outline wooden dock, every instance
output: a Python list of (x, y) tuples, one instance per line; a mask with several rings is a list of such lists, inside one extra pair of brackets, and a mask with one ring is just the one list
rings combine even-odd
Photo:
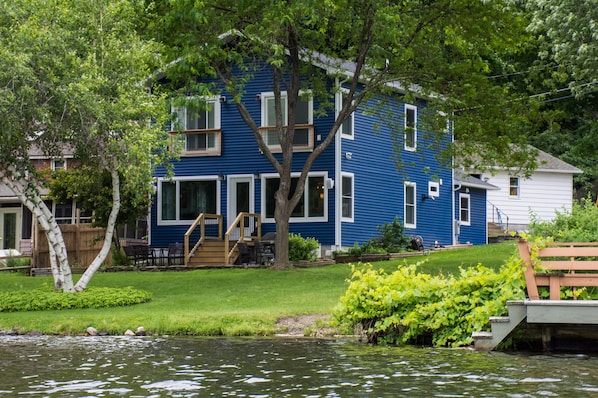
[(507, 302), (509, 316), (490, 317), (491, 332), (476, 332), (472, 334), (475, 350), (490, 351), (500, 344), (521, 322), (525, 321), (531, 329), (537, 331), (544, 349), (549, 350), (553, 348), (553, 339), (560, 336), (564, 336), (573, 341), (577, 338), (578, 342), (584, 340), (598, 342), (598, 300), (517, 300)]

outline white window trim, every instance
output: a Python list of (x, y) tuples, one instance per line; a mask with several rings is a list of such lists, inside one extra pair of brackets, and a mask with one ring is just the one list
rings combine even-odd
[[(161, 177), (157, 179), (157, 188), (156, 192), (157, 198), (156, 202), (157, 204), (157, 225), (160, 226), (187, 225), (192, 225), (196, 220), (180, 220), (180, 184), (177, 182), (184, 181), (216, 181), (216, 208), (217, 214), (221, 214), (221, 182), (216, 174), (211, 176), (197, 176), (177, 177), (169, 179), (167, 178)], [(162, 182), (176, 182), (176, 197), (175, 220), (162, 220)]]
[[(307, 94), (309, 95), (308, 108), (308, 125), (312, 127), (308, 127), (308, 145), (304, 147), (297, 147), (293, 149), (293, 152), (312, 152), (315, 145), (314, 140), (313, 115), (313, 97), (310, 91), (301, 91), (299, 95), (300, 97)], [(269, 99), (274, 99), (274, 92), (270, 91), (271, 92), (263, 92), (260, 94), (261, 106), (261, 128), (262, 134), (267, 128), (276, 127), (274, 126), (268, 125), (268, 119), (267, 114), (268, 108), (267, 104)], [(284, 114), (283, 126), (288, 126), (288, 97), (286, 91), (281, 91), (281, 97)], [(281, 149), (280, 145), (266, 145), (274, 152), (280, 152)]]
[[(459, 198), (459, 218), (460, 224), (466, 226), (470, 226), (471, 224), (471, 198), (470, 194), (462, 193), (460, 193)], [(467, 205), (468, 220), (466, 221), (462, 220), (461, 217), (461, 213), (463, 209), (462, 204), (462, 199), (465, 199), (463, 198), (467, 198), (467, 202), (468, 206)]]
[[(521, 178), (514, 176), (509, 176), (508, 181), (508, 186), (509, 198), (512, 199), (518, 199), (520, 198), (521, 190)], [(511, 179), (514, 178), (517, 180), (517, 193), (516, 195), (512, 195), (511, 193), (511, 189), (513, 186), (511, 184)]]
[[(340, 189), (341, 203), (340, 202), (341, 212), (341, 221), (346, 222), (354, 222), (355, 214), (355, 180), (354, 173), (341, 172), (341, 183), (338, 189)], [(352, 182), (351, 191), (352, 206), (351, 217), (346, 217), (342, 216), (342, 211), (343, 197), (344, 199), (343, 192), (343, 177), (350, 177)]]
[[(52, 159), (51, 162), (51, 167), (52, 171), (61, 170), (67, 170), (67, 159), (65, 158), (59, 158), (57, 159)], [(61, 162), (63, 163), (63, 167), (59, 168), (56, 167), (56, 162)]]
[[(222, 140), (221, 123), (221, 105), (219, 96), (206, 96), (204, 97), (199, 97), (207, 103), (213, 105), (214, 119), (214, 127), (209, 129), (199, 129), (201, 130), (188, 129), (186, 125), (187, 121), (187, 106), (171, 106), (171, 113), (174, 113), (182, 115), (183, 125), (180, 130), (176, 130), (174, 125), (171, 121), (171, 132), (179, 136), (183, 140), (181, 154), (182, 156), (189, 155), (205, 155), (216, 156), (221, 154), (221, 144)], [(193, 150), (189, 151), (186, 149), (187, 143), (186, 141), (187, 135), (200, 134), (211, 134), (216, 134), (215, 141), (215, 148), (208, 148), (205, 150)]]
[[(355, 120), (354, 116), (355, 112), (351, 112), (349, 117), (351, 120), (351, 130), (350, 134), (346, 134), (342, 129), (342, 124), (339, 128), (341, 131), (341, 138), (349, 140), (354, 140), (355, 132)], [(343, 94), (349, 93), (349, 90), (344, 88), (340, 88), (339, 92), (337, 92), (336, 97), (336, 110), (335, 114), (337, 118), (342, 108)]]
[[(404, 204), (403, 202), (404, 227), (407, 228), (412, 229), (417, 227), (417, 184), (413, 182), (404, 182)], [(405, 216), (407, 213), (407, 206), (406, 197), (407, 197), (406, 193), (407, 187), (412, 187), (414, 190), (414, 201), (413, 205), (414, 213), (414, 222), (408, 224)]]
[[(219, 96), (201, 96), (200, 99), (213, 106), (213, 111), (215, 116), (214, 121), (214, 128), (212, 129), (219, 130), (221, 127), (221, 105)], [(179, 114), (179, 109), (183, 116), (183, 120), (184, 124), (182, 127), (181, 132), (188, 131), (186, 124), (187, 120), (187, 106), (178, 106), (171, 105), (171, 113), (175, 113)], [(174, 125), (171, 125), (171, 131), (180, 131), (175, 129), (174, 130)], [(188, 98), (194, 98), (193, 96)]]
[[(417, 148), (418, 134), (417, 122), (418, 118), (418, 110), (416, 106), (408, 104), (404, 104), (404, 115), (403, 113), (404, 120), (404, 149), (407, 151), (416, 151)], [(413, 140), (414, 144), (413, 146), (408, 146), (407, 143), (407, 110), (413, 110), (415, 114), (414, 116), (415, 118), (413, 130), (414, 138)]]
[[(328, 222), (328, 198), (329, 190), (326, 186), (325, 182), (328, 177), (328, 172), (310, 172), (307, 177), (323, 177), (324, 185), (324, 214), (320, 217), (291, 217), (289, 220), (290, 223), (321, 222)], [(279, 173), (260, 174), (261, 195), (260, 200), (262, 223), (275, 223), (275, 218), (266, 218), (266, 197), (265, 180), (269, 178), (280, 178)], [(307, 190), (304, 190), (304, 199), (305, 203), (308, 203)], [(301, 173), (291, 173), (291, 178), (299, 177)]]

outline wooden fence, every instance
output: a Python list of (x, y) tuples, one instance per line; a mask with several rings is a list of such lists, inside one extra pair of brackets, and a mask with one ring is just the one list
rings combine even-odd
[[(92, 227), (88, 224), (79, 224), (61, 224), (60, 226), (68, 254), (69, 263), (73, 268), (84, 269), (88, 267), (100, 251), (104, 239), (105, 229), (100, 227)], [(49, 248), (45, 234), (39, 228), (35, 228), (35, 243), (32, 255), (32, 268), (50, 268)], [(112, 259), (110, 253), (104, 262), (105, 265), (111, 265)]]

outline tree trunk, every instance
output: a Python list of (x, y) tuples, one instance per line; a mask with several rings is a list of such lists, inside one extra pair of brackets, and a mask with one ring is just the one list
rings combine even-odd
[(2, 174), (2, 182), (11, 190), (24, 206), (28, 208), (44, 233), (48, 241), (50, 260), (50, 264), (54, 279), (55, 290), (73, 291), (74, 286), (66, 248), (61, 231), (52, 213), (42, 199), (37, 189), (27, 189), (28, 185), (33, 183), (22, 178), (15, 178), (15, 172), (12, 179)]
[(285, 183), (281, 176), (279, 188), (275, 195), (276, 206), (275, 209), (276, 234), (275, 243), (275, 255), (274, 268), (279, 269), (285, 269), (290, 268), (293, 266), (289, 259), (289, 222), (292, 211), (290, 207), (290, 201), (287, 199), (290, 185), (290, 174), (288, 178), (288, 183)]
[(106, 229), (103, 245), (99, 253), (88, 267), (79, 280), (74, 289), (76, 291), (80, 291), (84, 290), (95, 273), (103, 263), (110, 252), (115, 227), (121, 203), (120, 198), (120, 178), (117, 170), (111, 170), (112, 184), (112, 192), (113, 202)]

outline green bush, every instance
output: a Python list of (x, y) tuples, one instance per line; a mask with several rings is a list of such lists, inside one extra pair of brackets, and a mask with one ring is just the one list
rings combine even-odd
[(10, 257), (6, 259), (6, 267), (12, 267), (29, 266), (30, 264), (30, 258), (14, 258)]
[(397, 215), (392, 222), (389, 222), (377, 227), (378, 236), (374, 237), (368, 243), (370, 247), (382, 249), (389, 253), (392, 252), (399, 252), (404, 250), (408, 244), (409, 240), (404, 234), (404, 225), (399, 221), (399, 217)]
[(408, 243), (408, 239), (404, 234), (404, 229), (403, 224), (399, 222), (398, 215), (393, 221), (376, 227), (378, 234), (360, 246), (356, 242), (353, 247), (343, 251), (335, 251), (332, 255), (345, 254), (358, 257), (364, 254), (387, 254), (387, 253), (404, 251)]
[(81, 292), (75, 293), (69, 293), (54, 291), (47, 288), (34, 290), (20, 291), (0, 292), (0, 312), (32, 311), (95, 308), (126, 306), (147, 302), (151, 300), (151, 293), (131, 287), (120, 288), (92, 287)]
[(381, 269), (375, 269), (369, 263), (359, 268), (354, 268), (348, 289), (333, 314), (336, 325), (342, 327), (361, 327), (371, 343), (404, 344), (425, 343), (443, 347), (447, 346), (454, 347), (469, 345), (473, 342), (471, 333), (488, 329), (490, 316), (507, 315), (506, 300), (521, 299), (525, 298), (525, 283), (520, 259), (515, 256), (497, 272), (481, 265), (466, 269), (461, 269), (458, 277), (440, 275), (434, 276), (416, 271), (426, 261), (411, 265), (405, 265), (390, 274)]
[(112, 265), (115, 266), (125, 266), (130, 265), (125, 253), (123, 249), (121, 248), (117, 249), (115, 245), (114, 246), (113, 244), (111, 254), (112, 252)]
[(295, 234), (291, 233), (289, 236), (289, 259), (292, 261), (315, 261), (317, 258), (317, 250), (319, 247), (319, 242), (314, 238), (309, 237), (304, 239), (300, 234)]
[(539, 220), (535, 214), (531, 214), (532, 220), (529, 227), (529, 236), (533, 239), (539, 237), (547, 238), (552, 237), (555, 241), (572, 242), (593, 242), (598, 241), (598, 228), (596, 228), (596, 223), (598, 219), (598, 208), (590, 196), (578, 202), (573, 203), (571, 211), (557, 211), (554, 219), (550, 221), (545, 221)]

